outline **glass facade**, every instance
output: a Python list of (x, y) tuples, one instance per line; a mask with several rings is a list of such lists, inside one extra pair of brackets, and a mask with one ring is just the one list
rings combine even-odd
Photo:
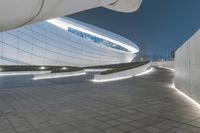
[(108, 47), (123, 51), (128, 52), (128, 49), (125, 48), (115, 43), (108, 41), (92, 35), (82, 32), (76, 29), (70, 28), (69, 26), (68, 31), (78, 36), (94, 42)]

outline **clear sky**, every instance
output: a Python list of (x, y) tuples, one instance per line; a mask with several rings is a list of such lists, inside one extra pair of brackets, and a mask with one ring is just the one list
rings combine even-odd
[(200, 27), (200, 0), (144, 0), (140, 8), (137, 12), (131, 13), (121, 13), (112, 11), (102, 8), (93, 9), (75, 14), (70, 16), (71, 17), (90, 24), (103, 28), (121, 35), (133, 41), (147, 54), (165, 56), (167, 55), (167, 50), (169, 50), (180, 46), (197, 31)]

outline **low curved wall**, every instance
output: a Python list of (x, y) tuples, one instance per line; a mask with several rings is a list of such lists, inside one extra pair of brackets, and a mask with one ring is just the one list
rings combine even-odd
[(36, 80), (43, 79), (58, 78), (66, 77), (77, 76), (86, 74), (87, 73), (83, 70), (80, 71), (70, 72), (54, 73), (41, 74), (37, 74), (33, 76), (35, 77), (32, 79)]
[(0, 72), (0, 76), (6, 76), (19, 75), (27, 75), (40, 74), (46, 74), (52, 72), (50, 71), (10, 71), (6, 72)]
[(132, 69), (129, 69), (127, 70), (114, 73), (105, 75), (97, 74), (94, 75), (94, 80), (92, 81), (97, 82), (103, 82), (117, 80), (128, 78), (132, 77), (145, 71), (149, 68), (151, 67), (152, 63), (153, 62), (149, 62), (149, 63), (142, 66), (137, 67)]
[(173, 69), (175, 68), (174, 61), (155, 61), (157, 62), (152, 62), (152, 66), (160, 66), (167, 67)]

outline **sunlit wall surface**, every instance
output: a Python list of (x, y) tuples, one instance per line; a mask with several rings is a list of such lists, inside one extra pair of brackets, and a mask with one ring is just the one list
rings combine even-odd
[(60, 65), (75, 66), (89, 66), (109, 64), (129, 62), (135, 57), (135, 53), (133, 53), (119, 49), (113, 48), (103, 45), (97, 43), (88, 39), (78, 36), (77, 35), (48, 22), (43, 22), (37, 24), (26, 26), (16, 29), (4, 32), (0, 32), (0, 65), (57, 65), (62, 66)]

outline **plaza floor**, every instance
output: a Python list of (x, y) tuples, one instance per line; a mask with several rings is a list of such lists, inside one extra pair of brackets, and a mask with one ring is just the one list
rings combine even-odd
[(0, 133), (200, 133), (200, 107), (195, 104), (172, 87), (173, 83), (174, 74), (172, 71), (162, 68), (155, 68), (152, 72), (148, 74), (124, 80), (104, 83), (95, 83), (91, 81), (92, 77), (92, 74), (76, 77), (32, 81), (32, 76), (18, 76), (0, 77)]

